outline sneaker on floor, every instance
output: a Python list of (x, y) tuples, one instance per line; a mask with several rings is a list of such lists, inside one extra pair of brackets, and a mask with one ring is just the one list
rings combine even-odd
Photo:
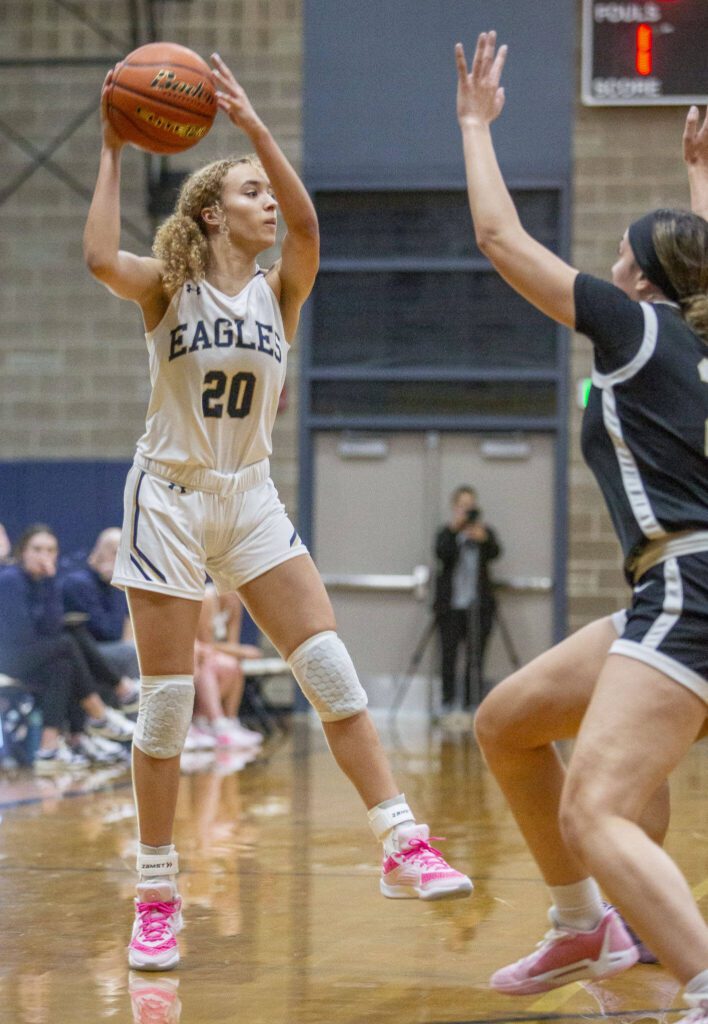
[(545, 992), (579, 980), (598, 980), (612, 976), (634, 965), (639, 960), (639, 953), (618, 912), (612, 907), (607, 907), (599, 924), (592, 931), (580, 931), (557, 925), (554, 920), (552, 908), (548, 915), (553, 926), (533, 953), (497, 971), (490, 979), (490, 987), (502, 993), (523, 995)]
[(237, 718), (233, 720), (233, 727), (239, 736), (255, 746), (263, 744), (264, 740), (263, 734), (256, 730), (250, 729), (244, 726), (240, 720)]
[(473, 884), (469, 877), (455, 870), (445, 861), (440, 852), (429, 844), (430, 833), (427, 825), (401, 826), (396, 833), (397, 850), (384, 858), (380, 883), (381, 893), (390, 899), (417, 898), (424, 900), (433, 900), (466, 897), (472, 892)]
[(91, 764), (104, 765), (110, 765), (124, 762), (129, 759), (129, 753), (120, 743), (97, 736), (89, 736), (81, 733), (77, 739), (73, 749), (84, 756)]
[(136, 914), (129, 948), (129, 964), (131, 968), (144, 971), (155, 971), (170, 970), (179, 963), (179, 953), (176, 937), (182, 927), (181, 899), (177, 892), (176, 885), (168, 880), (157, 879), (140, 882), (136, 888), (135, 908)]
[(659, 959), (643, 942), (637, 934), (629, 925), (619, 912), (618, 913), (624, 926), (637, 948), (639, 954), (638, 963), (647, 964), (659, 964)]
[(223, 749), (217, 751), (214, 766), (214, 773), (218, 776), (222, 777), (233, 774), (244, 769), (254, 758), (255, 754), (249, 750), (242, 750), (233, 749)]
[(212, 735), (192, 722), (190, 725), (184, 745), (184, 751), (189, 753), (197, 751), (214, 751), (216, 748), (216, 740)]
[(202, 716), (195, 716), (194, 725), (198, 733), (213, 737), (217, 749), (226, 749), (237, 748), (242, 750), (259, 746), (263, 741), (261, 734), (245, 729), (237, 719), (231, 719), (224, 716), (211, 721)]
[(120, 710), (125, 714), (129, 712), (137, 711), (139, 707), (140, 689), (139, 683), (134, 680), (130, 680), (132, 685), (126, 686), (122, 694), (118, 699), (120, 704)]
[(87, 732), (93, 736), (98, 736), (118, 742), (128, 742), (132, 740), (135, 724), (114, 708), (106, 707), (104, 719), (89, 719), (87, 725)]
[(251, 736), (247, 735), (245, 731), (228, 722), (227, 724), (221, 723), (214, 723), (210, 729), (210, 733), (215, 737), (217, 748), (235, 749), (243, 751), (253, 751), (262, 744), (262, 738), (258, 733), (258, 740), (254, 740)]
[(210, 771), (213, 767), (215, 763), (215, 755), (214, 751), (185, 751), (182, 752), (180, 763), (180, 769), (182, 774), (193, 774), (201, 772)]
[(128, 989), (130, 997), (134, 1024), (178, 1024), (181, 1013), (181, 1003), (178, 997), (179, 980), (174, 977), (164, 977), (146, 978), (138, 974), (131, 972), (129, 976)]
[(64, 772), (79, 771), (87, 769), (90, 765), (88, 758), (81, 753), (70, 748), (63, 743), (53, 750), (47, 751), (40, 750), (36, 755), (33, 766), (34, 773), (41, 775), (47, 775)]

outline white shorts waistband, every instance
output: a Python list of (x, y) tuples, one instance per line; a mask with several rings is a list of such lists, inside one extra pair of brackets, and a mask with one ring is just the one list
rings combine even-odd
[(134, 459), (134, 465), (148, 473), (189, 489), (226, 496), (247, 491), (267, 480), (270, 475), (270, 464), (268, 459), (264, 459), (232, 474), (228, 474), (204, 467), (177, 466), (160, 462), (146, 457), (138, 453)]

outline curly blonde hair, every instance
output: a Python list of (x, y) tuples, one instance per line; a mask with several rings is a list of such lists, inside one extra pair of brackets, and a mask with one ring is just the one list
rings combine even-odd
[(209, 253), (206, 230), (201, 214), (204, 209), (219, 203), (222, 196), (224, 179), (231, 168), (241, 164), (248, 164), (264, 175), (261, 163), (253, 153), (243, 157), (230, 157), (211, 162), (193, 173), (183, 181), (174, 211), (157, 230), (152, 247), (153, 255), (163, 262), (163, 285), (167, 294), (171, 296), (188, 280), (198, 281), (204, 277), (208, 267)]

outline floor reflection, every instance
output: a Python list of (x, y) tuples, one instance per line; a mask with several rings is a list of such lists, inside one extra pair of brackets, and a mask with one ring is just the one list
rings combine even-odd
[[(172, 974), (128, 973), (126, 959), (134, 883), (135, 819), (129, 778), (123, 773), (101, 776), (81, 789), (59, 779), (0, 778), (0, 903), (3, 907), (0, 967), (0, 1021), (4, 1024), (62, 1024), (71, 1021), (159, 1024), (339, 1024), (453, 1024), (531, 1020), (672, 1023), (680, 1006), (678, 987), (659, 966), (639, 966), (607, 983), (575, 984), (540, 997), (503, 997), (487, 989), (487, 978), (496, 967), (528, 951), (545, 930), (546, 894), (498, 791), (486, 771), (469, 729), (449, 733), (412, 719), (385, 736), (395, 770), (410, 802), (442, 842), (446, 857), (476, 880), (472, 899), (447, 902), (385, 901), (378, 892), (378, 854), (355, 794), (335, 768), (319, 730), (307, 722), (276, 738), (254, 762), (238, 768), (223, 762), (190, 768), (181, 781), (176, 838), (183, 868), (180, 880), (186, 911), (181, 967)], [(704, 799), (708, 762), (704, 743), (696, 748), (673, 779), (673, 819), (669, 845), (699, 897), (707, 894), (708, 811)]]

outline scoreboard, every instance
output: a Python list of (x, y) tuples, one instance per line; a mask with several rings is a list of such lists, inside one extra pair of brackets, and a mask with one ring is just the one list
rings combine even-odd
[(708, 103), (708, 0), (646, 0), (642, 2), (626, 2), (622, 0), (583, 0), (582, 81), (582, 100), (587, 105), (608, 106), (612, 105), (633, 106)]

